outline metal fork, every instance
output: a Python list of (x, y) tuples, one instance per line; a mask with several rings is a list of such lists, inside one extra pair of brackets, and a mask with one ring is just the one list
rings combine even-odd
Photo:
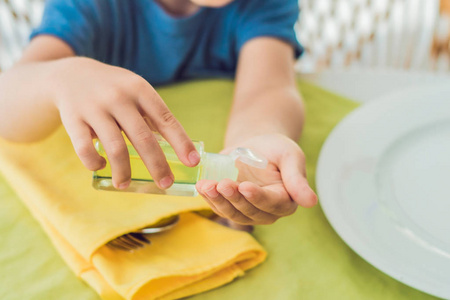
[(166, 231), (171, 229), (178, 223), (179, 219), (179, 215), (178, 215), (165, 218), (150, 227), (148, 227), (132, 232), (123, 235), (118, 237), (113, 240), (109, 241), (106, 245), (110, 247), (110, 248), (127, 251), (133, 251), (143, 247), (151, 244), (150, 240), (145, 236), (147, 235)]

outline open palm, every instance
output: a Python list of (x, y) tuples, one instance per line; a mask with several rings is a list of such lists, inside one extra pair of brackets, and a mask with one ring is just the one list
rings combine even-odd
[[(210, 180), (203, 180), (197, 183), (197, 189), (209, 204), (216, 214), (240, 224), (271, 224), (281, 217), (292, 214), (296, 209), (298, 205), (309, 207), (315, 205), (317, 201), (317, 197), (308, 184), (305, 172), (304, 155), (297, 144), (285, 136), (273, 134), (255, 137), (237, 146), (249, 148), (267, 158), (269, 163), (265, 170), (250, 167), (240, 162), (236, 162), (239, 172), (238, 181), (226, 179), (219, 182)], [(230, 149), (224, 149), (223, 153), (230, 152)]]

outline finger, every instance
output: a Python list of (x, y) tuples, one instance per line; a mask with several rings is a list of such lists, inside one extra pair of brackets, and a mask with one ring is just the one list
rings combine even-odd
[(202, 188), (204, 184), (208, 182), (208, 180), (201, 180), (196, 183), (196, 188), (198, 192), (210, 206), (214, 213), (222, 217), (224, 217), (217, 209), (213, 203), (208, 199), (207, 195), (202, 192)]
[(295, 212), (297, 205), (294, 201), (291, 200), (288, 194), (284, 188), (280, 185), (269, 187), (264, 188), (257, 185), (251, 182), (244, 182), (239, 185), (238, 189), (241, 194), (253, 205), (257, 208), (265, 212), (272, 214), (276, 216), (286, 216), (291, 214)]
[(151, 122), (151, 121), (148, 117), (144, 115), (143, 118), (147, 125), (150, 129), (152, 132), (156, 132), (157, 130), (153, 125)]
[(202, 194), (205, 195), (208, 200), (212, 203), (220, 214), (222, 216), (238, 223), (245, 224), (251, 224), (252, 220), (244, 215), (239, 211), (226, 199), (219, 194), (216, 188), (217, 186), (217, 182), (207, 180), (202, 187)]
[(145, 114), (149, 119), (153, 127), (167, 140), (174, 150), (181, 162), (187, 166), (194, 167), (200, 162), (200, 156), (192, 141), (190, 139), (182, 126), (170, 111), (157, 92), (149, 85), (148, 88), (144, 93), (139, 102), (142, 109)]
[(258, 224), (267, 224), (272, 223), (278, 218), (273, 215), (263, 211), (257, 208), (246, 199), (238, 190), (239, 184), (229, 179), (223, 179), (217, 186), (217, 191), (226, 199), (231, 203), (231, 205), (245, 216), (253, 220), (258, 222)]
[(70, 124), (65, 123), (64, 126), (70, 138), (75, 151), (77, 155), (80, 159), (84, 166), (89, 170), (94, 171), (102, 169), (106, 166), (106, 160), (97, 153), (93, 144), (91, 136), (91, 128), (87, 124), (80, 120), (78, 121), (74, 121)]
[(282, 178), (287, 191), (292, 199), (298, 204), (304, 207), (311, 207), (317, 204), (318, 199), (316, 195), (309, 185), (306, 177), (305, 162), (304, 155), (300, 152), (298, 153), (292, 153), (292, 154), (283, 156), (279, 163), (279, 167)]
[(126, 144), (124, 140), (121, 132), (116, 122), (110, 117), (102, 117), (104, 118), (99, 117), (91, 125), (102, 144), (105, 151), (111, 167), (113, 184), (116, 189), (124, 189), (128, 187), (131, 181), (131, 173), (129, 156)]
[(158, 142), (145, 121), (138, 111), (134, 108), (128, 108), (124, 107), (120, 115), (115, 117), (121, 127), (124, 131), (138, 153), (153, 179), (160, 189), (164, 189), (168, 188), (174, 183), (174, 177), (164, 154)]
[(212, 202), (208, 199), (206, 195), (200, 192), (199, 191), (199, 195), (203, 196), (202, 197), (207, 203), (215, 214), (221, 217), (224, 217), (217, 209)]

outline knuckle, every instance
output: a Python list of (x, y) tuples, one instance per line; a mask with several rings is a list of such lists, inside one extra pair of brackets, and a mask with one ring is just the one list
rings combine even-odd
[(287, 209), (286, 204), (281, 202), (276, 202), (272, 204), (270, 208), (270, 212), (279, 215), (284, 215), (286, 213)]
[(154, 139), (153, 135), (149, 130), (141, 129), (141, 130), (137, 132), (135, 137), (136, 143), (145, 144), (150, 144), (153, 140)]
[(160, 167), (157, 165), (152, 164), (151, 167), (147, 167), (152, 177), (155, 181), (159, 181), (168, 176), (173, 178), (171, 175), (171, 171), (169, 167), (166, 168), (164, 164)]
[(239, 220), (241, 216), (240, 212), (239, 214), (235, 209), (227, 209), (224, 213), (227, 217), (228, 218), (232, 220)]
[(245, 215), (250, 218), (253, 219), (257, 218), (260, 214), (260, 211), (257, 209), (250, 209), (246, 211), (245, 210)]
[(163, 112), (160, 117), (161, 124), (163, 127), (174, 128), (178, 127), (179, 125), (178, 121), (175, 117), (171, 112), (167, 110), (168, 111)]
[(256, 208), (261, 207), (266, 207), (267, 205), (267, 201), (264, 200), (259, 197), (246, 197), (245, 199)]
[(170, 176), (171, 174), (171, 170), (165, 158), (161, 159), (155, 159), (151, 164), (150, 168), (151, 168), (152, 175), (156, 180), (156, 178), (161, 179), (167, 176)]
[(82, 143), (84, 144), (79, 144), (75, 147), (75, 151), (85, 167), (89, 170), (91, 171), (95, 171), (99, 169), (103, 166), (103, 162), (102, 161), (96, 152), (92, 150), (92, 147), (87, 143)]
[(89, 170), (92, 171), (96, 171), (100, 169), (103, 165), (100, 161), (96, 160), (94, 161), (90, 161), (84, 162), (85, 167)]
[(109, 90), (104, 96), (106, 103), (108, 106), (112, 104), (123, 103), (127, 96), (126, 92), (121, 88), (119, 87), (114, 87), (110, 89)]
[(148, 83), (145, 79), (138, 75), (134, 74), (131, 74), (134, 76), (130, 76), (128, 85), (132, 87), (135, 90), (139, 91), (139, 92), (148, 87), (149, 84)]
[(92, 148), (90, 145), (90, 144), (84, 142), (82, 143), (77, 143), (74, 148), (75, 148), (75, 151), (77, 154), (81, 159), (85, 159), (89, 158), (94, 155), (93, 154)]
[(271, 213), (277, 216), (287, 216), (293, 214), (297, 209), (297, 205), (291, 200), (289, 200), (289, 201), (277, 203), (277, 204), (272, 206), (270, 210)]
[[(304, 196), (302, 192), (298, 189), (295, 190), (290, 192), (290, 195), (292, 199), (302, 199)], [(295, 180), (291, 180), (291, 184), (295, 184), (296, 182)]]
[(107, 154), (110, 158), (114, 159), (121, 158), (127, 155), (127, 150), (125, 145), (123, 141), (113, 141), (107, 144), (108, 145), (106, 149), (108, 149), (108, 153)]

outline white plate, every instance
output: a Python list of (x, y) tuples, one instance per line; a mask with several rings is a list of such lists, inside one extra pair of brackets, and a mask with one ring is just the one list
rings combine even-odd
[(341, 238), (358, 254), (380, 270), (406, 284), (438, 297), (450, 298), (450, 82), (445, 85), (426, 85), (402, 91), (364, 105), (347, 116), (333, 131), (327, 139), (321, 151), (318, 164), (316, 182), (321, 205), (328, 219)]

